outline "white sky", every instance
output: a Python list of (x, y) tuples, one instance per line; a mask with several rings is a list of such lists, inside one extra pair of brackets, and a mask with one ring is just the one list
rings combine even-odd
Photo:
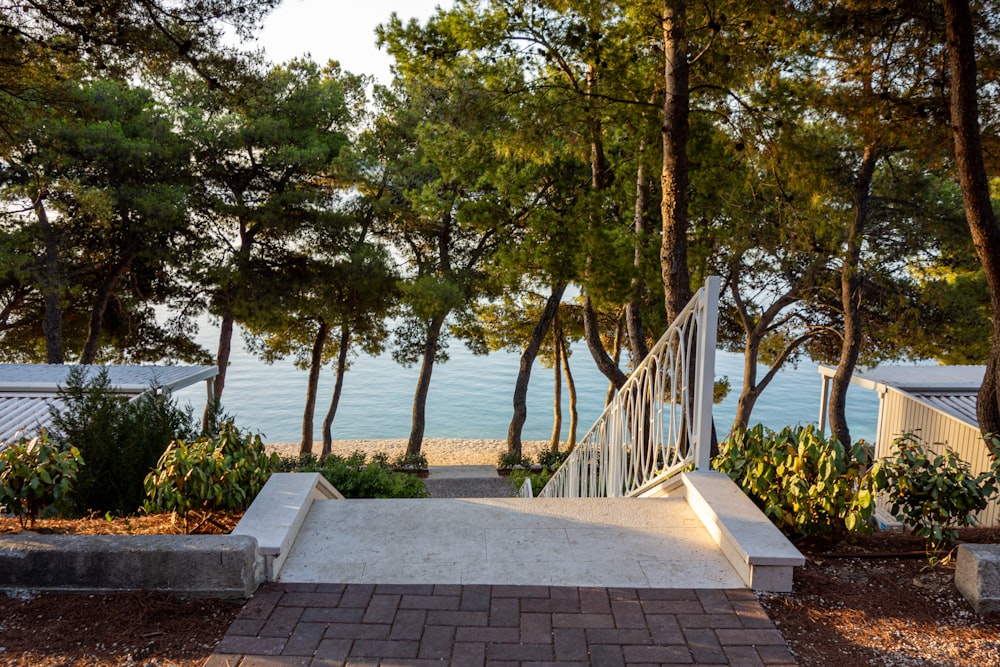
[(411, 18), (418, 18), (422, 23), (434, 13), (436, 7), (451, 7), (452, 0), (283, 0), (282, 4), (269, 15), (255, 45), (263, 47), (272, 62), (279, 63), (308, 54), (321, 65), (332, 59), (339, 61), (344, 70), (357, 74), (373, 74), (382, 83), (390, 83), (390, 56), (375, 46), (375, 26), (387, 21), (394, 10), (404, 22)]

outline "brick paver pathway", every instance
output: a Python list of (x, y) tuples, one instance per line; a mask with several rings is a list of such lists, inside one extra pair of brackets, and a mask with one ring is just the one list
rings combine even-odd
[(266, 584), (249, 600), (205, 667), (352, 666), (413, 666), (449, 664), (458, 666), (575, 665), (613, 666), (680, 665), (792, 666), (796, 663), (785, 642), (750, 590), (635, 589), (517, 586)]

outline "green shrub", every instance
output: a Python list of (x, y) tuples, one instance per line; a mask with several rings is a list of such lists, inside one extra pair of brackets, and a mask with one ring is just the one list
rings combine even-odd
[(180, 409), (167, 391), (154, 387), (132, 401), (114, 391), (105, 368), (88, 380), (82, 367), (73, 367), (59, 395), (64, 407), (53, 411), (52, 441), (64, 450), (75, 447), (86, 461), (69, 493), (69, 506), (78, 514), (94, 511), (102, 513), (131, 514), (142, 506), (144, 497), (143, 481), (170, 442), (177, 437), (185, 437), (193, 431), (190, 411)]
[(907, 434), (895, 439), (896, 455), (885, 462), (885, 470), (888, 483), (887, 495), (890, 503), (890, 511), (896, 519), (911, 527), (914, 534), (924, 538), (929, 551), (937, 550), (958, 539), (958, 527), (975, 525), (975, 513), (985, 509), (997, 489), (997, 465), (995, 461), (991, 470), (977, 475), (973, 474), (969, 465), (948, 447), (942, 454), (927, 450), (918, 436)]
[(879, 464), (873, 465), (867, 445), (859, 441), (849, 452), (834, 438), (823, 438), (812, 426), (788, 428), (776, 433), (758, 425), (752, 429), (735, 433), (725, 442), (720, 444), (720, 453), (713, 461), (713, 467), (731, 477), (780, 529), (795, 536), (833, 536), (846, 532), (868, 533), (871, 529), (869, 519), (875, 512), (874, 496), (886, 481)]
[(161, 457), (155, 470), (144, 479), (144, 486), (147, 498), (145, 509), (150, 512), (173, 512), (185, 522), (185, 529), (190, 532), (189, 513), (200, 512), (204, 520), (217, 511), (246, 509), (273, 472), (279, 469), (280, 460), (277, 454), (267, 454), (259, 435), (242, 434), (231, 422), (222, 425), (216, 437), (203, 436), (189, 443), (181, 439), (171, 442)]
[(524, 468), (529, 468), (532, 464), (530, 457), (517, 454), (517, 453), (508, 450), (499, 455), (497, 463), (497, 468), (504, 469), (512, 468), (516, 466), (520, 466)]
[(568, 458), (570, 452), (560, 452), (549, 449), (546, 449), (538, 453), (538, 463), (547, 468), (554, 471)]
[(547, 468), (537, 473), (526, 470), (516, 470), (512, 471), (508, 478), (511, 485), (515, 492), (519, 492), (525, 480), (530, 479), (533, 493), (536, 498), (551, 478), (553, 472)]
[(370, 463), (363, 452), (357, 451), (347, 457), (328, 455), (321, 464), (309, 454), (296, 460), (285, 459), (284, 469), (295, 472), (319, 472), (346, 498), (420, 498), (428, 495), (422, 480), (407, 473), (395, 472), (386, 455), (382, 454), (374, 454)]
[(29, 441), (23, 437), (16, 443), (7, 445), (0, 453), (0, 505), (8, 512), (16, 515), (22, 528), (28, 523), (33, 527), (36, 518), (64, 499), (78, 474), (79, 468), (83, 463), (79, 452), (75, 447), (61, 451), (49, 442), (47, 435), (43, 434)]

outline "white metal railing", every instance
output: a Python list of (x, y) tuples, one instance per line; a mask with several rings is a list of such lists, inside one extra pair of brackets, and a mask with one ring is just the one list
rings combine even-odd
[(539, 497), (610, 497), (637, 496), (685, 468), (708, 469), (709, 463), (720, 278), (712, 275), (684, 308), (639, 367), (635, 369), (603, 413), (540, 493)]

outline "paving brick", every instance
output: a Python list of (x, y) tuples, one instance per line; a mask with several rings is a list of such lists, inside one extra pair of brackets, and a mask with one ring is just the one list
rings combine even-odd
[(427, 610), (426, 625), (477, 626), (487, 626), (489, 623), (489, 613), (485, 611), (470, 612), (466, 611), (432, 610)]
[(366, 608), (375, 590), (375, 585), (352, 584), (347, 586), (342, 595), (338, 606), (345, 608), (354, 607)]
[(489, 660), (496, 660), (500, 661), (507, 660), (519, 662), (528, 661), (551, 661), (553, 657), (553, 648), (551, 643), (538, 644), (516, 643), (496, 643), (487, 645), (487, 655)]
[(248, 655), (279, 655), (285, 644), (287, 638), (277, 637), (242, 637), (226, 636), (215, 646), (215, 652)]
[(614, 645), (598, 645), (590, 647), (590, 653), (591, 663), (596, 666), (605, 667), (624, 667), (626, 663), (624, 659), (621, 647)]
[[(577, 661), (542, 661), (538, 662), (528, 661), (523, 661), (520, 663), (520, 667), (590, 667), (590, 663), (589, 660)], [(659, 665), (650, 667), (661, 667)]]
[(585, 631), (588, 645), (603, 644), (614, 644), (623, 645), (627, 644), (642, 645), (647, 645), (653, 643), (651, 635), (647, 629), (629, 628), (622, 629), (614, 628), (589, 628)]
[(263, 625), (265, 621), (262, 619), (248, 619), (236, 618), (230, 626), (227, 632), (228, 635), (245, 636), (256, 636)]
[(554, 586), (549, 588), (549, 597), (552, 599), (566, 599), (579, 600), (579, 587), (563, 586)]
[(349, 623), (360, 623), (365, 613), (365, 609), (361, 607), (341, 608), (318, 607), (320, 608), (308, 608), (303, 611), (300, 622)]
[(334, 593), (310, 591), (306, 592), (295, 591), (291, 591), (283, 595), (279, 602), (279, 606), (318, 607), (335, 607), (339, 605), (342, 597), (342, 593)]
[(400, 609), (423, 609), (458, 610), (460, 603), (460, 597), (456, 596), (444, 596), (407, 594), (402, 596), (400, 603)]
[(681, 615), (702, 614), (706, 612), (698, 600), (650, 600), (648, 601), (642, 601), (641, 605), (646, 615), (653, 614), (668, 614)]
[(347, 584), (327, 583), (317, 584), (314, 592), (319, 593), (333, 594), (342, 595), (347, 588)]
[(713, 630), (704, 628), (691, 628), (683, 630), (687, 646), (696, 662), (700, 664), (728, 664), (728, 660)]
[(440, 667), (444, 664), (441, 659), (423, 659), (417, 658), (413, 659), (401, 658), (392, 658), (379, 661), (380, 667)]
[(294, 629), (283, 650), (283, 655), (312, 655), (324, 637), (327, 624), (321, 623), (299, 623)]
[(287, 592), (316, 592), (318, 584), (302, 582), (292, 583), (282, 582), (282, 583), (273, 584)]
[(381, 664), (379, 659), (367, 657), (353, 657), (344, 662), (344, 667), (380, 667)]
[(452, 648), (455, 643), (456, 628), (451, 626), (428, 626), (423, 632), (417, 657), (424, 659), (433, 659), (446, 660), (452, 656)]
[(384, 623), (391, 624), (394, 620), (398, 608), (400, 604), (401, 596), (396, 594), (380, 594), (376, 592), (372, 597), (370, 602), (363, 616), (362, 621), (366, 623)]
[(746, 645), (753, 645), (757, 646), (770, 645), (786, 645), (784, 640), (780, 633), (775, 629), (718, 629), (716, 634), (720, 643), (725, 646)]
[(518, 627), (520, 622), (519, 600), (512, 598), (502, 598), (494, 596), (491, 600), (489, 622), (489, 626), (504, 627)]
[(456, 584), (434, 584), (429, 594), (446, 596), (461, 597), (463, 586)]
[(434, 594), (436, 588), (442, 588), (431, 584), (376, 584), (374, 594), (385, 595), (404, 595), (408, 594), (415, 595), (430, 595)]
[(698, 589), (696, 593), (706, 613), (731, 613), (733, 609), (729, 598), (724, 590), (710, 589)]
[(387, 624), (334, 623), (329, 625), (323, 637), (333, 639), (376, 640), (381, 640), (388, 639), (390, 634), (391, 626)]
[(608, 588), (608, 594), (609, 598), (612, 602), (617, 601), (635, 601), (639, 600), (638, 592), (636, 589), (626, 588)]
[(522, 613), (520, 616), (520, 642), (527, 644), (544, 643), (552, 643), (552, 619), (550, 614), (540, 613)]
[(609, 614), (568, 614), (556, 613), (552, 615), (552, 621), (553, 627), (603, 628), (610, 628), (614, 627), (614, 618)]
[(353, 641), (349, 639), (323, 639), (317, 648), (315, 654), (315, 659), (341, 663), (349, 656)]
[(580, 604), (578, 599), (572, 598), (558, 599), (560, 598), (527, 598), (520, 600), (520, 608), (522, 612), (543, 613), (580, 613)]
[(351, 649), (350, 658), (358, 657), (391, 658), (416, 658), (420, 643), (416, 641), (390, 640), (356, 640)]
[(730, 663), (744, 667), (765, 667), (765, 663), (761, 659), (754, 646), (725, 646), (724, 651)]
[(460, 627), (456, 629), (456, 642), (512, 643), (517, 642), (519, 637), (519, 631), (517, 627)]
[(486, 642), (456, 642), (453, 647), (451, 657), (451, 664), (456, 665), (483, 665), (486, 661)]
[(707, 614), (677, 615), (679, 625), (683, 628), (710, 628), (714, 629), (725, 628), (740, 628), (744, 627), (738, 616), (732, 613), (705, 613)]
[(786, 645), (779, 646), (775, 645), (767, 645), (765, 646), (757, 646), (756, 649), (758, 654), (766, 665), (793, 665), (796, 661), (792, 653)]
[(576, 661), (588, 659), (588, 649), (585, 630), (578, 628), (555, 628), (553, 631), (553, 641), (556, 659), (562, 661)]
[(530, 597), (541, 598), (546, 598), (551, 597), (551, 592), (549, 587), (545, 586), (525, 586), (503, 585), (492, 586), (492, 597), (495, 598), (526, 598)]
[(201, 667), (236, 667), (244, 657), (241, 655), (222, 653), (213, 653)]
[(653, 588), (651, 589), (637, 589), (637, 595), (640, 601), (675, 601), (686, 600), (697, 601), (698, 597), (696, 591), (692, 589)]
[(639, 601), (612, 601), (610, 604), (616, 627), (621, 628), (646, 628), (646, 623), (643, 609)]
[(681, 644), (685, 642), (685, 638), (678, 621), (678, 617), (674, 615), (662, 615), (646, 614), (646, 621), (648, 630), (654, 643), (663, 645), (674, 644)]
[(305, 609), (301, 607), (282, 607), (278, 606), (272, 613), (264, 623), (258, 632), (258, 635), (264, 637), (289, 637), (299, 621)]
[(742, 600), (732, 601), (732, 605), (743, 627), (750, 628), (769, 628), (773, 627), (773, 623), (763, 608), (754, 598), (750, 600)]
[(390, 633), (390, 639), (409, 640), (419, 640), (422, 636), (427, 615), (427, 610), (399, 610), (396, 615)]
[(313, 658), (306, 656), (246, 656), (240, 664), (240, 667), (309, 667)]
[(459, 608), (464, 611), (483, 611), (487, 612), (490, 610), (491, 592), (491, 587), (484, 585), (462, 586), (460, 604)]
[(251, 599), (246, 602), (238, 615), (238, 618), (245, 619), (266, 619), (277, 605), (284, 594), (283, 590), (272, 588), (266, 589), (262, 587)]
[(580, 597), (580, 608), (582, 613), (589, 614), (611, 614), (611, 609), (607, 589), (601, 588), (581, 588), (579, 593)]
[(631, 665), (638, 663), (673, 664), (686, 664), (694, 663), (691, 653), (686, 646), (646, 646), (626, 645), (622, 647), (626, 664)]

